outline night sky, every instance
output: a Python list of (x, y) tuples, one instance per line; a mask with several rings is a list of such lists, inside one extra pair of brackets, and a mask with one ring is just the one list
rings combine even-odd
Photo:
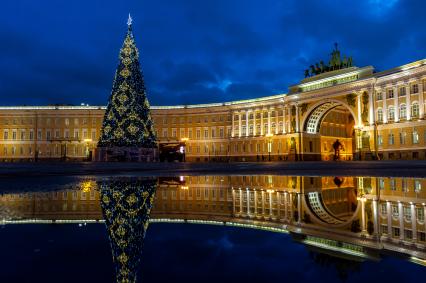
[(265, 96), (286, 92), (289, 85), (296, 83), (303, 78), (303, 71), (310, 65), (321, 60), (328, 61), (334, 42), (338, 42), (343, 54), (352, 55), (356, 66), (374, 65), (377, 70), (385, 70), (426, 57), (426, 2), (422, 0), (344, 0), (340, 1), (318, 0), (193, 0), (123, 1), (101, 0), (97, 1), (81, 0), (66, 1), (28, 0), (4, 0), (0, 5), (0, 105), (20, 105), (77, 104), (105, 105), (109, 96), (120, 49), (125, 35), (127, 16), (130, 11), (134, 20), (133, 30), (139, 50), (149, 98), (152, 105), (164, 105), (218, 102)]

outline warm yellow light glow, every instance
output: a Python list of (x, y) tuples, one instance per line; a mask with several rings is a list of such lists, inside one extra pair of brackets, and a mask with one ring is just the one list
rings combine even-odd
[(271, 134), (266, 134), (266, 137), (273, 137), (274, 135), (270, 133)]
[(82, 181), (81, 187), (82, 191), (86, 193), (91, 191), (91, 190), (93, 186), (93, 182), (91, 181), (84, 181), (83, 183)]
[(189, 140), (189, 138), (181, 138), (181, 141), (185, 142)]
[(84, 139), (84, 142), (92, 142), (92, 139)]
[(181, 186), (180, 189), (184, 190), (188, 190), (190, 188), (187, 186)]
[(270, 193), (274, 193), (276, 191), (274, 190), (268, 189), (267, 192)]

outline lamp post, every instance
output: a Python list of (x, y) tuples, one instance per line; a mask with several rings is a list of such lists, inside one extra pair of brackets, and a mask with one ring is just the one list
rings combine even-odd
[(273, 134), (269, 133), (270, 134), (266, 134), (266, 136), (268, 139), (268, 160), (271, 161), (271, 157), (272, 145), (272, 140)]
[(85, 145), (86, 145), (85, 150), (86, 159), (89, 161), (90, 149), (89, 151), (90, 145), (90, 144), (92, 141), (92, 139), (86, 138), (88, 139), (84, 139)]
[(181, 139), (181, 143), (182, 141), (183, 145), (182, 147), (181, 145), (179, 150), (180, 152), (183, 156), (183, 162), (186, 162), (186, 142), (190, 139), (188, 138), (184, 138), (186, 137), (182, 138)]

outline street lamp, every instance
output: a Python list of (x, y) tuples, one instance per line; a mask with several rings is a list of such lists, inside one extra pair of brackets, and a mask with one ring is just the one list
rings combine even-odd
[(273, 134), (269, 133), (270, 134), (266, 134), (266, 136), (268, 139), (268, 160), (271, 161), (271, 157), (272, 145), (272, 140)]
[(187, 161), (186, 160), (186, 142), (190, 139), (185, 137), (183, 138), (181, 138), (181, 142), (183, 143), (183, 146), (180, 146), (179, 151), (183, 156), (183, 162)]
[(90, 144), (92, 141), (93, 140), (88, 138), (83, 140), (85, 142), (86, 146), (85, 154), (87, 159), (89, 160), (89, 155), (90, 151), (89, 150)]

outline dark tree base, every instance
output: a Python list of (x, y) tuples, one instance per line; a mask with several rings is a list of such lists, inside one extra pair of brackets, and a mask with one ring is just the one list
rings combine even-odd
[(158, 159), (158, 150), (155, 148), (126, 147), (99, 147), (96, 148), (93, 161), (102, 162), (116, 162), (120, 161), (123, 162), (156, 162)]

